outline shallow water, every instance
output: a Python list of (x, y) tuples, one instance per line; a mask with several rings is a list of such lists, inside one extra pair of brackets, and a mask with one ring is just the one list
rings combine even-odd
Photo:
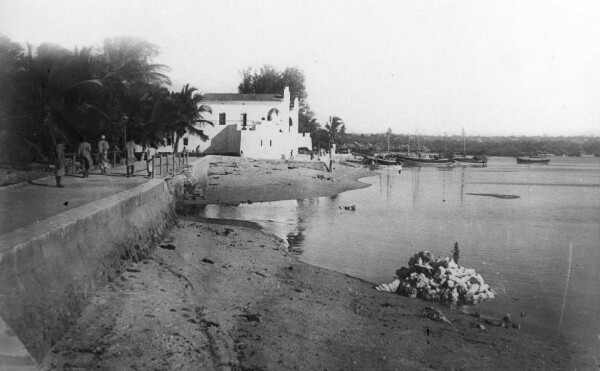
[[(268, 231), (288, 240), (291, 249), (299, 253), (299, 258), (306, 262), (352, 275), (374, 283), (391, 282), (396, 269), (407, 264), (409, 258), (415, 251), (428, 250), (436, 255), (449, 256), (455, 241), (460, 245), (460, 265), (476, 269), (497, 293), (497, 299), (466, 309), (497, 318), (507, 313), (525, 328), (549, 336), (563, 336), (578, 349), (576, 356), (584, 357), (590, 364), (597, 365), (600, 348), (600, 275), (600, 160), (593, 158), (553, 158), (549, 165), (517, 165), (513, 158), (491, 158), (488, 168), (457, 167), (453, 168), (406, 168), (401, 172), (382, 169), (377, 176), (362, 179), (371, 187), (343, 193), (334, 197), (235, 205), (209, 205), (196, 209), (196, 215), (202, 217), (246, 220), (256, 222)], [(343, 206), (356, 205), (356, 210), (344, 210)]]

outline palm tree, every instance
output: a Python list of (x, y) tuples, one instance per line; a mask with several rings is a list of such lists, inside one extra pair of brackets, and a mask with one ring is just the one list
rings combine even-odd
[(34, 53), (32, 47), (28, 45), (28, 52), (21, 55), (18, 60), (17, 87), (11, 101), (12, 111), (8, 119), (11, 123), (12, 135), (25, 139), (28, 148), (42, 155), (48, 155), (54, 153), (53, 149), (59, 139), (70, 140), (82, 135), (82, 130), (91, 115), (95, 115), (94, 102), (103, 87), (91, 71), (92, 59), (88, 54), (84, 59), (79, 52), (74, 53), (61, 47), (50, 44), (41, 44)]
[(170, 94), (173, 105), (172, 121), (168, 126), (168, 131), (174, 136), (173, 145), (174, 152), (178, 152), (178, 147), (179, 139), (187, 133), (199, 136), (203, 141), (207, 141), (209, 138), (201, 128), (207, 124), (214, 126), (213, 122), (203, 118), (202, 114), (207, 112), (212, 113), (211, 107), (201, 103), (203, 99), (202, 95), (197, 93), (197, 89), (186, 84), (180, 92)]
[(336, 116), (330, 116), (328, 121), (325, 126), (325, 130), (326, 130), (329, 136), (330, 151), (331, 153), (331, 145), (333, 144), (338, 145), (340, 138), (345, 132), (345, 125), (342, 119)]

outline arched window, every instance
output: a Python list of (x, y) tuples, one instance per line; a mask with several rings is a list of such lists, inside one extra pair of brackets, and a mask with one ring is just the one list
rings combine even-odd
[(275, 116), (279, 116), (280, 113), (278, 109), (277, 108), (273, 108), (268, 112), (267, 121), (272, 121), (274, 115)]

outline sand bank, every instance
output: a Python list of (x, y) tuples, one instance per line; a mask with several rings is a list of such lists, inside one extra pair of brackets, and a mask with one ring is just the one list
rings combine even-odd
[(256, 160), (244, 158), (222, 157), (217, 157), (210, 167), (205, 199), (199, 202), (204, 203), (235, 203), (309, 198), (313, 197), (334, 195), (349, 190), (363, 188), (369, 185), (358, 180), (363, 177), (377, 174), (362, 167), (351, 167), (334, 163), (332, 172), (321, 171), (303, 167), (302, 163)]

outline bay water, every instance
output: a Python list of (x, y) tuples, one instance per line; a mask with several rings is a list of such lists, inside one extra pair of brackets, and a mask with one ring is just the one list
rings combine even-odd
[[(574, 357), (583, 357), (588, 365), (599, 365), (600, 347), (600, 158), (552, 158), (549, 164), (517, 165), (515, 158), (499, 158), (491, 157), (486, 168), (463, 167), (429, 168), (379, 169), (376, 176), (362, 179), (369, 187), (344, 193), (331, 197), (235, 205), (204, 205), (193, 212), (199, 217), (250, 221), (258, 224), (267, 231), (285, 239), (302, 261), (351, 275), (376, 284), (391, 282), (396, 269), (407, 265), (409, 259), (415, 252), (426, 250), (438, 256), (450, 256), (455, 242), (459, 243), (460, 253), (459, 265), (475, 269), (498, 295), (494, 299), (464, 310), (499, 319), (507, 312), (526, 331), (534, 331), (550, 337), (564, 337), (575, 349)], [(355, 211), (344, 208), (354, 205)]]

